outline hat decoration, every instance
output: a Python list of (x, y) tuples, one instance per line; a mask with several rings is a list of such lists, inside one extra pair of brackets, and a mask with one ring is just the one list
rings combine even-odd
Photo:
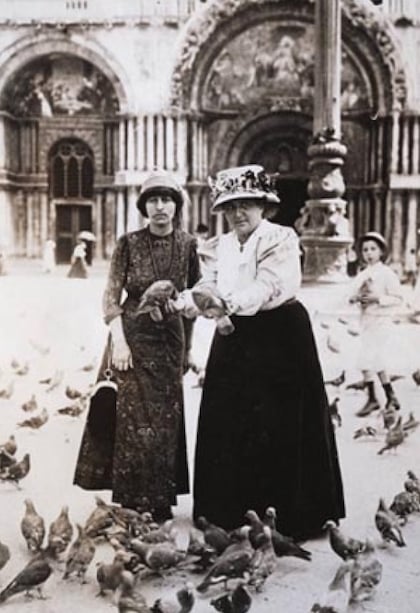
[(213, 210), (215, 210), (226, 202), (237, 199), (258, 199), (273, 203), (279, 203), (280, 201), (276, 194), (272, 191), (273, 189), (270, 179), (262, 166), (255, 164), (231, 168), (223, 170), (217, 173), (216, 179), (209, 177), (209, 183), (214, 201)]

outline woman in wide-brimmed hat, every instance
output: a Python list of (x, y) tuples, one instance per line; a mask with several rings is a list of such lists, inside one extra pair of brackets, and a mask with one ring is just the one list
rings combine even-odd
[[(126, 234), (119, 239), (113, 255), (103, 302), (105, 321), (110, 327), (110, 346), (104, 358), (99, 377), (103, 380), (107, 366), (111, 366), (117, 387), (117, 415), (114, 442), (108, 437), (96, 437), (86, 426), (76, 469), (75, 483), (86, 489), (112, 489), (113, 499), (128, 507), (152, 511), (156, 520), (163, 520), (171, 516), (171, 505), (176, 504), (176, 495), (189, 492), (183, 407), (182, 375), (190, 344), (191, 322), (184, 322), (184, 318), (177, 313), (169, 313), (156, 308), (138, 312), (139, 302), (146, 291), (158, 280), (171, 281), (178, 292), (194, 285), (199, 277), (199, 265), (195, 239), (177, 226), (184, 200), (184, 192), (172, 176), (163, 172), (155, 172), (143, 182), (137, 205), (140, 211), (149, 221), (147, 228)], [(123, 289), (128, 294), (121, 304)]]
[(308, 313), (296, 297), (301, 278), (298, 238), (293, 229), (269, 222), (263, 217), (266, 207), (278, 206), (279, 202), (262, 167), (251, 165), (223, 170), (211, 184), (214, 196), (213, 210), (223, 212), (232, 230), (212, 241), (207, 250), (202, 270), (204, 276), (195, 289), (210, 287), (216, 297), (211, 309), (203, 315), (218, 315), (217, 302), (228, 313), (234, 330), (226, 336), (226, 328), (216, 330), (207, 364), (200, 411), (195, 458), (194, 517), (203, 515), (211, 521), (230, 530), (242, 524), (246, 510), (254, 509), (261, 515), (269, 505), (276, 508), (279, 531), (301, 539), (320, 533), (326, 520), (344, 517), (343, 491), (334, 435), (319, 361)]

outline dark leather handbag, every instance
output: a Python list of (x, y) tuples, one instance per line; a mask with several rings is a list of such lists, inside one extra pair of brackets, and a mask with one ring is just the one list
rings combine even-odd
[(92, 437), (97, 441), (109, 444), (113, 444), (115, 437), (117, 406), (117, 392), (118, 388), (116, 382), (111, 380), (112, 372), (110, 368), (105, 369), (105, 379), (98, 381), (95, 386), (90, 397), (89, 408), (87, 419), (87, 427)]

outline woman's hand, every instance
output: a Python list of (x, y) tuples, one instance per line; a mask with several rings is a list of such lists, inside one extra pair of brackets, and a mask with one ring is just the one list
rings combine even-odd
[(117, 340), (112, 339), (112, 355), (111, 362), (114, 367), (118, 370), (125, 371), (133, 367), (133, 364), (131, 351), (125, 339), (123, 338), (118, 338)]

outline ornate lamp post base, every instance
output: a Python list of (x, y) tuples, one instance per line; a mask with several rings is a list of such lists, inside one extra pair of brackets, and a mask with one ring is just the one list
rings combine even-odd
[(303, 281), (310, 282), (339, 283), (348, 281), (347, 268), (347, 250), (352, 241), (352, 239), (341, 236), (334, 237), (312, 236), (303, 236), (301, 239), (301, 245), (305, 253), (304, 262)]

